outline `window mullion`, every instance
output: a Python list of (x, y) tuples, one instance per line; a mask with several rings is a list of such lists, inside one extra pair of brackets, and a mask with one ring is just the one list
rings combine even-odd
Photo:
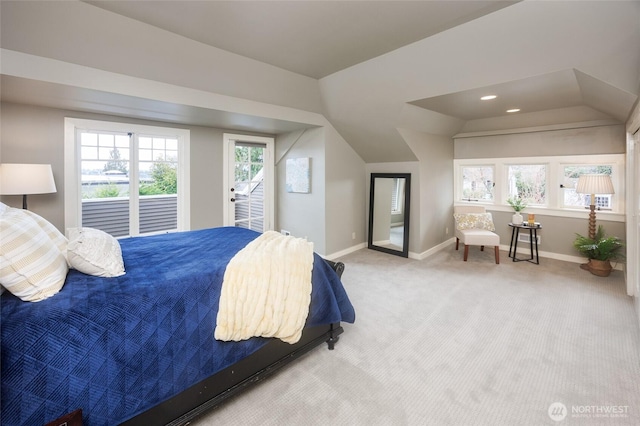
[(139, 166), (138, 135), (135, 133), (129, 133), (130, 141), (130, 172), (129, 179), (130, 223), (130, 235), (135, 236), (140, 235), (139, 216)]

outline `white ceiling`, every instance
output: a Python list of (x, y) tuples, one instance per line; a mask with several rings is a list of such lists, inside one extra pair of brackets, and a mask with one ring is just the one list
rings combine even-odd
[[(416, 158), (396, 129), (405, 128), (449, 137), (457, 133), (593, 121), (625, 123), (640, 90), (640, 25), (640, 1), (627, 2), (443, 1), (200, 1), (181, 0), (161, 1), (83, 1), (81, 11), (100, 10), (107, 22), (123, 22), (124, 17), (174, 34), (318, 80), (323, 111), (307, 109), (322, 113), (365, 161), (409, 161)], [(158, 101), (2, 75), (2, 101), (40, 105), (189, 124), (278, 134), (310, 125), (302, 123), (173, 104)], [(13, 25), (13, 49), (22, 51), (21, 39), (33, 39)], [(20, 19), (28, 19), (33, 10), (25, 6), (8, 8)], [(478, 99), (487, 93), (499, 96), (494, 101), (482, 102)], [(47, 57), (46, 42), (32, 52)], [(520, 113), (506, 114), (507, 108), (520, 108)], [(3, 17), (8, 2), (3, 0)], [(83, 55), (94, 55), (90, 48)], [(171, 50), (161, 53), (171, 57)]]
[[(633, 96), (603, 82), (574, 69), (569, 69), (537, 76), (459, 92), (412, 101), (411, 104), (436, 112), (469, 121), (516, 114), (530, 113), (576, 107), (586, 106), (601, 112), (620, 122), (625, 121), (635, 100)], [(493, 99), (483, 100), (481, 98), (490, 95), (497, 96)], [(519, 111), (507, 112), (515, 109)], [(603, 102), (608, 99), (612, 102)]]
[[(191, 39), (300, 74), (319, 79), (504, 8), (521, 1), (474, 0), (466, 1), (195, 1), (184, 0), (164, 1), (136, 1), (82, 0), (87, 3), (118, 14), (183, 36)], [(544, 75), (413, 101), (414, 105), (466, 121), (509, 115), (507, 109), (518, 108), (520, 114), (565, 108), (587, 106), (624, 122), (629, 111), (625, 108), (614, 110), (584, 101), (591, 97), (583, 91), (596, 88), (579, 84), (577, 73), (570, 69)], [(499, 97), (490, 102), (480, 102), (478, 98), (486, 94), (495, 94)], [(606, 85), (602, 84), (598, 90), (607, 91)]]
[(191, 39), (300, 74), (318, 79), (508, 6), (519, 1), (474, 0), (470, 1), (239, 1), (103, 1), (84, 0), (85, 2)]

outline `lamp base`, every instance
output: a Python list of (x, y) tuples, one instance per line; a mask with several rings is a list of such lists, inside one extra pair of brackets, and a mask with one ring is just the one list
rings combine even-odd
[[(596, 230), (596, 220), (595, 205), (591, 203), (590, 207), (589, 222), (589, 238), (593, 240), (594, 238), (595, 240)], [(592, 199), (594, 198), (592, 195)]]

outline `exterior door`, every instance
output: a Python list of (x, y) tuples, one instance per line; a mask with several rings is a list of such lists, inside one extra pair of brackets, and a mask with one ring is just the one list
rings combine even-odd
[(263, 232), (273, 228), (273, 177), (274, 173), (273, 150), (274, 142), (272, 138), (225, 134), (225, 189), (225, 226), (233, 226), (251, 229), (258, 232)]

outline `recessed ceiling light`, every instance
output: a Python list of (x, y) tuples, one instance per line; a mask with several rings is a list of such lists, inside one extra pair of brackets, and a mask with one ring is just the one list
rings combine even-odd
[(505, 112), (509, 113), (513, 113), (518, 112), (521, 110), (518, 108), (513, 108), (515, 109), (510, 109)]
[(482, 95), (481, 100), (491, 100), (497, 98), (497, 96), (495, 95), (485, 95), (487, 96), (483, 96)]

